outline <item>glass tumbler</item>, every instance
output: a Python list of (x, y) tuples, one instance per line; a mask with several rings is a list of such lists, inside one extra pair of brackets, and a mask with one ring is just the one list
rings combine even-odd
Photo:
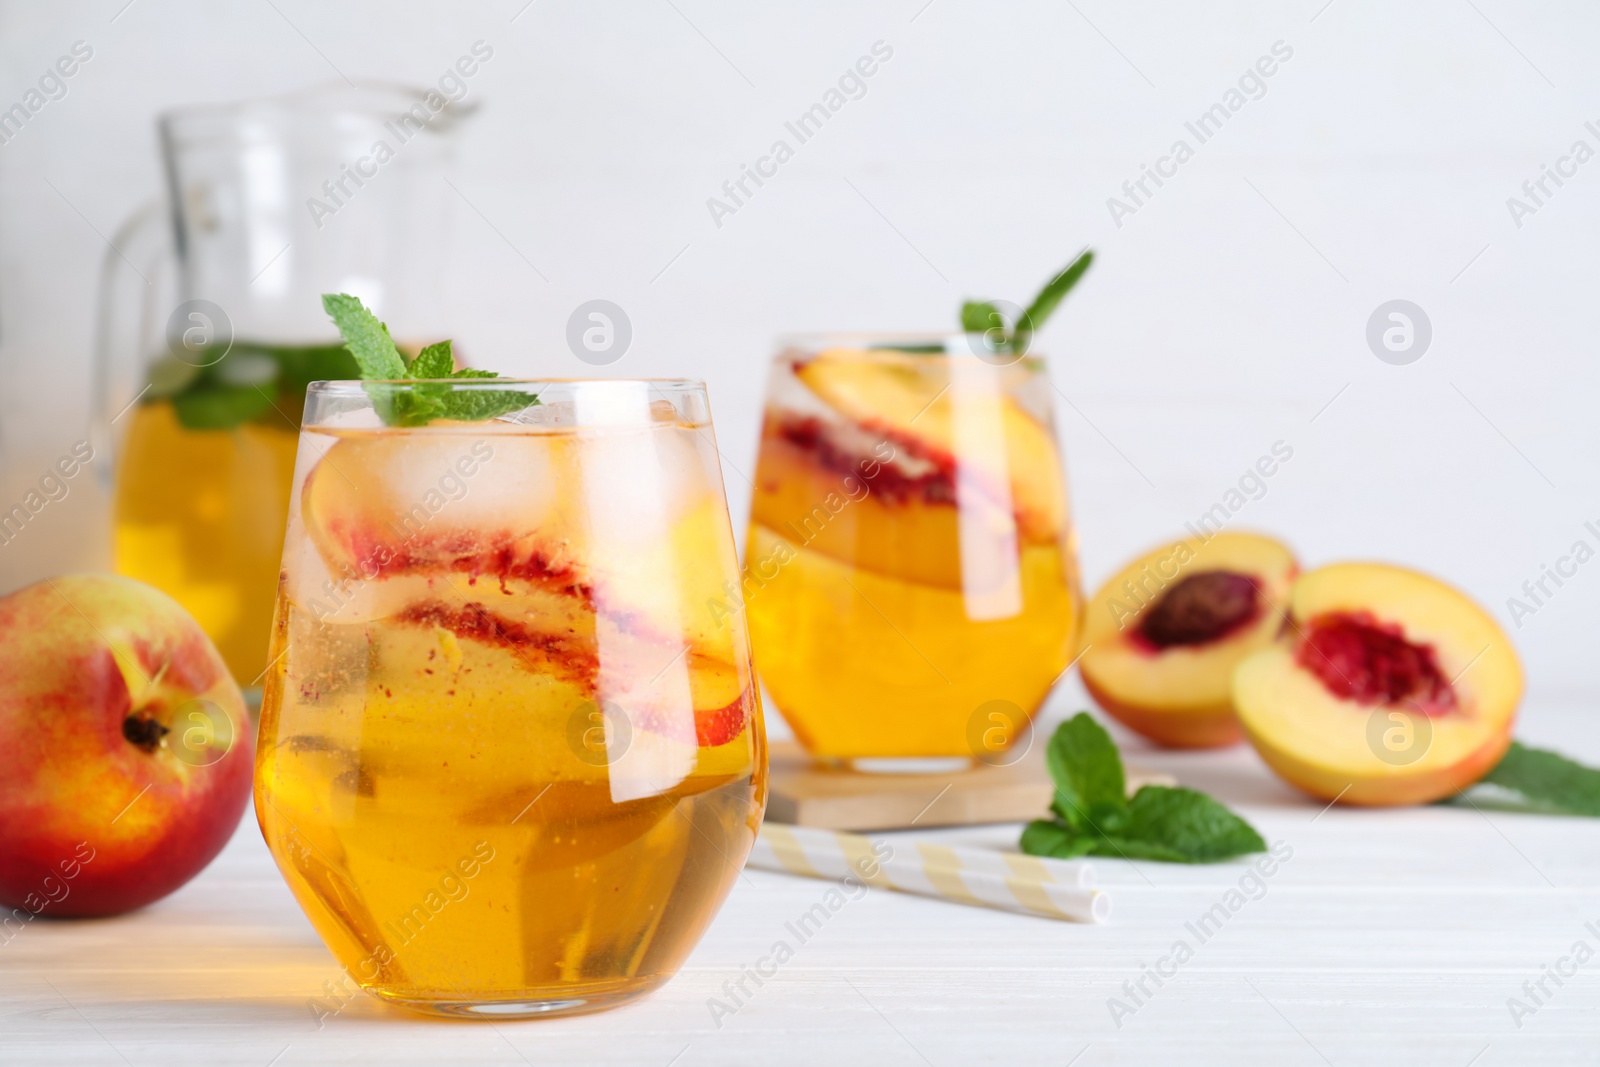
[[(419, 383), (325, 382), (311, 384), (302, 423), (264, 699), (256, 777), (256, 812), (276, 862), (313, 925), (354, 981), (373, 995), (430, 1014), (506, 1017), (598, 1010), (646, 993), (673, 975), (719, 909), (753, 842), (765, 806), (767, 754), (743, 617), (707, 609), (738, 579), (737, 561), (703, 385), (681, 381), (528, 381), (469, 379)], [(487, 407), (528, 406), (492, 419), (439, 419), (423, 426), (385, 426), (381, 417), (404, 392), (465, 417), (478, 399)]]
[(1073, 654), (1081, 610), (1073, 538), (1061, 460), (1052, 426), (1052, 390), (1040, 357), (990, 351), (979, 334), (800, 337), (782, 344), (772, 366), (754, 488), (744, 570), (744, 592), (760, 676), (777, 706), (811, 754), (869, 770), (947, 770), (970, 762), (1005, 763), (1021, 755), (1018, 740)]

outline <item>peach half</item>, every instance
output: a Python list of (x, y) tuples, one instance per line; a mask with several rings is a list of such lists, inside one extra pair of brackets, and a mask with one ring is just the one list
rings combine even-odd
[(1109, 715), (1161, 745), (1183, 748), (1215, 747), (1235, 743), (1243, 735), (1232, 705), (1232, 677), (1237, 664), (1274, 642), (1283, 622), (1282, 611), (1298, 566), (1291, 551), (1278, 541), (1257, 534), (1222, 531), (1204, 540), (1194, 538), (1168, 543), (1133, 561), (1098, 591), (1087, 608), (1080, 672), (1088, 692)]
[(1489, 615), (1463, 593), (1431, 577), (1399, 567), (1372, 563), (1342, 563), (1319, 568), (1300, 577), (1291, 590), (1288, 628), (1281, 642), (1248, 658), (1234, 674), (1234, 703), (1249, 739), (1265, 761), (1287, 781), (1318, 798), (1374, 806), (1426, 803), (1444, 797), (1477, 780), (1497, 763), (1506, 750), (1523, 686), (1522, 670), (1510, 639)]

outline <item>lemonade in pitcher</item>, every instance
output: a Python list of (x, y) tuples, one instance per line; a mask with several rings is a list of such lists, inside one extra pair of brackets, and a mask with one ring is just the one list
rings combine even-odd
[[(237, 343), (225, 354), (197, 353), (192, 364), (171, 358), (154, 363), (148, 388), (124, 417), (127, 425), (118, 454), (113, 511), (113, 549), (116, 571), (158, 587), (179, 601), (203, 626), (242, 685), (258, 681), (264, 669), (296, 451), (298, 420), (309, 380), (352, 378), (356, 364), (342, 346), (271, 346)], [(252, 384), (230, 385), (229, 377), (247, 376)]]
[(295, 475), (262, 717), (256, 807), (268, 844), (302, 907), (352, 979), (371, 993), (428, 1013), (503, 1016), (600, 1009), (651, 989), (672, 975), (696, 943), (737, 876), (763, 813), (766, 764), (759, 706), (743, 623), (707, 609), (737, 578), (737, 564), (703, 386), (667, 381), (530, 382), (459, 378), (441, 383), (320, 382), (310, 389)]

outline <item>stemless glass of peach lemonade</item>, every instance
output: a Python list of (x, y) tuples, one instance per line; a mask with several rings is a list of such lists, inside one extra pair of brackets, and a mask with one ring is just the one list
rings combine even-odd
[[(752, 844), (765, 804), (765, 746), (744, 626), (706, 609), (737, 579), (737, 563), (703, 385), (682, 381), (454, 381), (313, 383), (300, 438), (263, 710), (257, 779), (257, 814), (276, 860), (312, 923), (353, 979), (371, 994), (427, 1013), (500, 1017), (596, 1010), (644, 993), (673, 975), (717, 911)], [(394, 412), (424, 410), (448, 393), (452, 418), (394, 419)]]
[(811, 754), (869, 770), (913, 770), (969, 761), (1007, 762), (1022, 753), (1014, 744), (1071, 658), (1080, 615), (1074, 541), (1061, 462), (1052, 427), (1051, 389), (1040, 357), (994, 349), (980, 332), (944, 335), (799, 337), (782, 344), (773, 363), (757, 467), (745, 563), (744, 591), (760, 675), (772, 699)]

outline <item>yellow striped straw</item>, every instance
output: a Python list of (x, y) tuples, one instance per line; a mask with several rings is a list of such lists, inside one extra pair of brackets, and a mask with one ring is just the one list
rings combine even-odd
[(895, 842), (836, 831), (765, 822), (747, 864), (755, 868), (831, 880), (853, 877), (865, 884), (961, 903), (1072, 921), (1101, 923), (1109, 916), (1110, 898), (1104, 891), (1088, 887), (1089, 866), (1081, 861), (1050, 860), (1031, 856), (925, 843)]

